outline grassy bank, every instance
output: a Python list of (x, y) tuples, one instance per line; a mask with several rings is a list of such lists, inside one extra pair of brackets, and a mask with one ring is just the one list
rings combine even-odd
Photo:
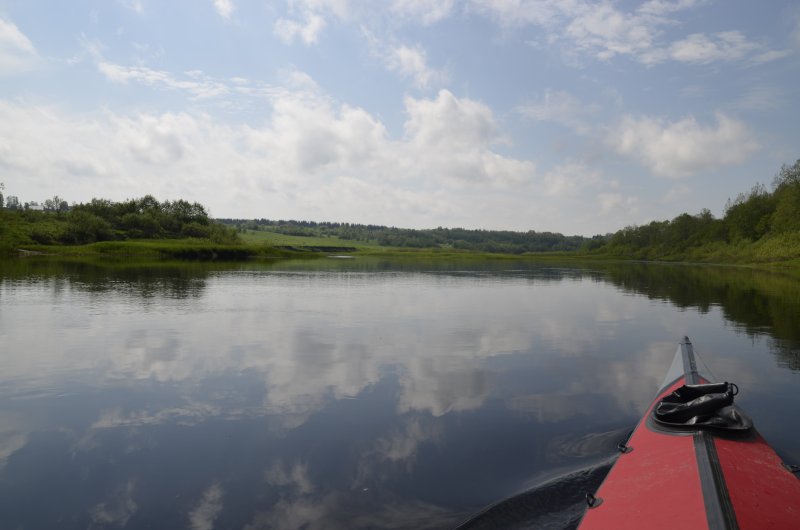
[(756, 241), (744, 241), (730, 242), (716, 241), (681, 249), (670, 248), (665, 246), (655, 246), (643, 248), (625, 247), (604, 248), (588, 253), (587, 257), (650, 261), (685, 262), (711, 264), (744, 265), (756, 266), (800, 268), (800, 231), (766, 236)]
[[(115, 233), (121, 239), (80, 244), (61, 243), (53, 234), (67, 234), (70, 221), (68, 215), (46, 212), (0, 212), (0, 255), (16, 255), (29, 252), (61, 256), (81, 256), (114, 259), (128, 258), (166, 260), (240, 261), (252, 259), (263, 259), (317, 257), (334, 254), (353, 254), (394, 259), (475, 261), (480, 260), (530, 260), (550, 262), (652, 261), (714, 264), (787, 269), (800, 271), (800, 230), (766, 235), (756, 240), (694, 242), (689, 240), (664, 242), (655, 239), (645, 246), (637, 245), (634, 240), (619, 239), (614, 243), (592, 250), (541, 252), (518, 254), (459, 249), (444, 245), (436, 247), (418, 248), (383, 246), (374, 241), (368, 242), (331, 236), (290, 235), (266, 230), (246, 230), (236, 235), (231, 228), (224, 241), (198, 237), (181, 237), (142, 239), (130, 237), (135, 231)], [(632, 229), (632, 233), (638, 233), (642, 229)]]
[(186, 260), (221, 260), (236, 261), (254, 258), (274, 258), (297, 257), (300, 253), (262, 245), (232, 244), (218, 244), (203, 240), (184, 239), (180, 240), (143, 240), (109, 241), (80, 245), (23, 245), (18, 248), (23, 254), (30, 253), (59, 256), (125, 258), (129, 257)]
[(793, 237), (786, 236), (750, 243), (729, 244), (717, 243), (689, 249), (681, 253), (660, 253), (652, 251), (608, 252), (603, 250), (590, 252), (554, 252), (518, 254), (491, 253), (442, 248), (417, 249), (382, 247), (333, 238), (311, 238), (273, 234), (278, 237), (264, 237), (265, 232), (260, 232), (257, 237), (242, 236), (243, 242), (235, 244), (217, 244), (207, 240), (187, 239), (106, 241), (82, 245), (47, 245), (25, 244), (6, 251), (7, 256), (32, 253), (57, 256), (92, 257), (115, 259), (133, 258), (154, 259), (237, 261), (260, 259), (322, 257), (333, 254), (348, 254), (367, 257), (420, 260), (456, 260), (465, 262), (482, 260), (533, 261), (556, 263), (623, 261), (640, 261), (708, 264), (800, 270), (800, 253), (797, 249), (800, 244), (800, 234)]

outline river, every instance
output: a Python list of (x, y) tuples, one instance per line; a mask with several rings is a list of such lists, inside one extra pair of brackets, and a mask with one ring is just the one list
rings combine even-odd
[(753, 418), (762, 435), (787, 459), (800, 464), (800, 335), (800, 281), (786, 275), (745, 269), (610, 263), (554, 265), (520, 260), (393, 260), (358, 258), (229, 264), (64, 261), (35, 258), (0, 261), (0, 528), (338, 529), (381, 528), (452, 528), (494, 505), (466, 526), (472, 528), (569, 528), (580, 514), (583, 492), (597, 483), (614, 457), (616, 445), (636, 423), (667, 370), (679, 340), (686, 334), (717, 378), (739, 384), (738, 402)]

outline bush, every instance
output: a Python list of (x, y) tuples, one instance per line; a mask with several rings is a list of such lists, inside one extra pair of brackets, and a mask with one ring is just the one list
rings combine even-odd
[(209, 238), (211, 235), (211, 228), (206, 225), (202, 225), (197, 222), (184, 223), (181, 229), (181, 234), (187, 237), (205, 238)]
[(114, 239), (114, 230), (110, 223), (104, 219), (87, 211), (77, 210), (72, 210), (67, 217), (68, 221), (66, 229), (61, 240), (68, 243), (83, 244)]

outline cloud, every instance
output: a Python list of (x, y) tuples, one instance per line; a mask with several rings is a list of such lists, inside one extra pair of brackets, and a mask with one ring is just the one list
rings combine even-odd
[(573, 44), (577, 50), (587, 53), (603, 60), (609, 59), (617, 55), (629, 55), (638, 56), (652, 48), (656, 34), (655, 26), (648, 21), (634, 14), (622, 12), (614, 8), (612, 4), (603, 2), (599, 4), (588, 5), (568, 22), (565, 29), (565, 34), (572, 39)]
[(199, 71), (187, 72), (185, 79), (178, 79), (168, 72), (156, 70), (141, 66), (124, 66), (100, 60), (97, 64), (98, 71), (107, 79), (115, 83), (124, 84), (136, 82), (150, 87), (185, 91), (189, 93), (192, 98), (201, 99), (217, 97), (229, 93), (230, 89), (225, 83), (215, 80)]
[(325, 20), (322, 16), (308, 11), (303, 17), (301, 21), (289, 19), (281, 18), (276, 21), (273, 27), (274, 34), (282, 41), (286, 44), (292, 44), (296, 38), (308, 45), (317, 43), (321, 32), (327, 24)]
[(437, 84), (444, 78), (444, 74), (431, 68), (427, 65), (427, 59), (425, 51), (420, 46), (412, 47), (401, 45), (391, 49), (388, 54), (384, 58), (388, 69), (399, 73), (404, 76), (412, 79), (416, 87), (422, 89), (428, 88), (433, 84)]
[(26, 445), (28, 441), (28, 435), (25, 433), (9, 432), (0, 432), (0, 472), (3, 468), (11, 455)]
[[(693, 34), (681, 40), (672, 43), (669, 49), (669, 56), (676, 61), (698, 64), (706, 64), (717, 61), (732, 61), (739, 60), (756, 52), (763, 52), (764, 47), (749, 41), (740, 31), (719, 32), (711, 36), (700, 33)], [(781, 55), (773, 52), (765, 57), (777, 58)]]
[[(94, 59), (98, 72), (111, 82), (124, 85), (135, 83), (155, 89), (182, 92), (192, 101), (215, 100), (222, 106), (233, 108), (246, 104), (245, 99), (250, 98), (261, 100), (274, 98), (279, 92), (285, 92), (284, 88), (239, 77), (225, 79), (211, 76), (200, 70), (188, 70), (179, 75), (143, 66), (131, 66), (112, 63), (103, 58), (100, 45), (96, 43), (85, 44), (85, 53)], [(316, 84), (304, 74), (293, 72), (287, 72), (286, 86), (299, 90), (317, 90)], [(80, 62), (83, 57), (76, 57), (73, 62)]]
[(297, 38), (307, 45), (316, 44), (323, 29), (327, 26), (330, 19), (346, 19), (350, 13), (350, 0), (287, 0), (288, 8), (287, 17), (280, 17), (273, 26), (273, 34), (286, 44), (292, 44)]
[(133, 497), (133, 493), (135, 485), (134, 481), (128, 481), (125, 485), (119, 488), (108, 496), (106, 500), (94, 506), (89, 513), (93, 523), (104, 525), (112, 525), (124, 527), (130, 519), (138, 510), (138, 506)]
[(405, 18), (417, 21), (424, 25), (431, 25), (451, 15), (455, 4), (455, 0), (393, 0), (391, 7), (392, 12)]
[(786, 94), (776, 86), (765, 84), (757, 84), (748, 88), (739, 99), (735, 101), (734, 106), (738, 108), (749, 111), (760, 112), (771, 111), (782, 108), (787, 104)]
[[(216, 216), (260, 217), (264, 215), (330, 218), (331, 214), (353, 221), (427, 225), (441, 224), (445, 219), (458, 223), (484, 223), (474, 215), (491, 215), (490, 206), (514, 187), (530, 184), (536, 171), (533, 162), (497, 153), (494, 146), (501, 141), (493, 114), (486, 104), (442, 90), (434, 98), (405, 98), (406, 117), (403, 136), (392, 139), (384, 123), (364, 109), (333, 101), (305, 76), (295, 73), (290, 86), (274, 88), (260, 100), (270, 114), (258, 125), (221, 123), (202, 111), (157, 113), (151, 112), (72, 114), (57, 108), (0, 100), (0, 120), (9, 126), (0, 130), (0, 164), (7, 184), (22, 200), (40, 199), (39, 195), (64, 194), (63, 184), (68, 181), (72, 200), (89, 200), (101, 189), (105, 198), (120, 200), (148, 191), (162, 199), (179, 197), (204, 203)], [(154, 87), (185, 91), (189, 94), (206, 94), (206, 89), (154, 70), (105, 68), (108, 75)], [(232, 81), (224, 89), (212, 90), (209, 99), (224, 101), (238, 85)], [(487, 190), (499, 194), (494, 199), (486, 195)]]
[(620, 154), (634, 157), (656, 174), (669, 177), (682, 177), (728, 165), (742, 163), (759, 147), (756, 140), (745, 124), (718, 112), (715, 126), (705, 126), (699, 123), (691, 116), (671, 124), (659, 119), (646, 117), (637, 118), (627, 116), (612, 134), (610, 141)]
[(573, 6), (575, 2), (562, 2), (558, 0), (508, 0), (504, 1), (490, 0), (470, 0), (467, 6), (468, 11), (488, 17), (505, 27), (518, 27), (528, 25), (551, 27), (555, 26), (557, 22), (563, 19), (565, 8)]
[(565, 126), (580, 134), (587, 134), (590, 129), (589, 123), (585, 118), (600, 109), (594, 105), (585, 105), (578, 99), (567, 92), (548, 89), (539, 102), (531, 102), (517, 107), (517, 111), (525, 117), (538, 121), (551, 121)]
[(229, 20), (235, 8), (233, 0), (213, 0), (213, 4), (218, 14), (222, 17)]
[(634, 197), (628, 196), (618, 193), (600, 193), (598, 197), (600, 204), (600, 214), (608, 214), (614, 210), (623, 208), (630, 213), (636, 213), (636, 208), (638, 203), (638, 199)]
[[(207, 404), (195, 404), (191, 403), (181, 407), (163, 409), (155, 411), (139, 410), (124, 412), (120, 409), (111, 409), (102, 411), (99, 418), (89, 427), (91, 431), (106, 429), (126, 428), (165, 424), (195, 425), (211, 417), (217, 417), (222, 413), (219, 409)], [(177, 378), (183, 378), (187, 374), (170, 373), (168, 377), (160, 377), (159, 367), (152, 367), (151, 371), (147, 372), (147, 376), (162, 381)], [(109, 376), (114, 377), (123, 373), (130, 373), (138, 367), (127, 365), (122, 365), (109, 372)]]
[(708, 0), (648, 0), (637, 8), (637, 12), (644, 15), (661, 16), (692, 8), (693, 8), (708, 2)]
[(543, 177), (544, 193), (547, 196), (554, 197), (574, 194), (584, 189), (601, 181), (598, 171), (581, 164), (572, 163), (559, 166), (547, 172)]
[(483, 183), (501, 187), (522, 184), (531, 178), (534, 172), (533, 163), (500, 156), (490, 150), (490, 146), (498, 140), (494, 118), (489, 107), (479, 102), (465, 98), (458, 99), (448, 90), (440, 90), (435, 99), (422, 99), (406, 98), (406, 107), (409, 117), (405, 125), (407, 144), (414, 152), (417, 164), (423, 164), (430, 176), (439, 175), (455, 182), (479, 184)]
[(206, 489), (199, 503), (189, 514), (189, 521), (192, 530), (212, 530), (215, 519), (217, 518), (223, 507), (222, 499), (223, 495), (223, 491), (219, 484), (215, 483)]
[(144, 7), (141, 0), (118, 0), (118, 3), (128, 9), (140, 15), (144, 13)]
[(420, 89), (425, 89), (444, 83), (448, 75), (443, 71), (428, 67), (428, 57), (424, 48), (418, 45), (413, 47), (405, 44), (387, 44), (377, 37), (366, 26), (361, 26), (361, 32), (367, 42), (371, 54), (379, 59), (389, 71), (394, 72), (412, 80), (415, 86)]
[(27, 36), (23, 34), (15, 24), (9, 20), (0, 17), (0, 77), (16, 75), (30, 71), (38, 63), (38, 55), (33, 44)]
[(431, 68), (428, 64), (426, 51), (419, 45), (413, 47), (405, 44), (387, 44), (377, 37), (368, 27), (361, 25), (361, 32), (366, 41), (371, 54), (381, 60), (387, 69), (412, 80), (417, 89), (426, 89), (444, 83), (447, 77), (445, 72)]
[(717, 61), (746, 61), (753, 65), (776, 60), (790, 54), (785, 50), (772, 50), (762, 44), (750, 41), (741, 31), (726, 31), (708, 35), (699, 33), (675, 40), (670, 39), (666, 30), (679, 26), (680, 22), (676, 17), (679, 13), (707, 4), (705, 0), (681, 0), (677, 1), (651, 0), (629, 10), (620, 9), (619, 3), (607, 1), (590, 2), (546, 0), (521, 0), (497, 2), (488, 0), (472, 0), (469, 4), (469, 11), (491, 18), (505, 28), (536, 26), (544, 30), (548, 44), (560, 43), (567, 53), (588, 56), (605, 61), (624, 55), (648, 66), (671, 60), (695, 64), (706, 64)]
[(428, 442), (441, 439), (444, 434), (441, 425), (435, 422), (425, 421), (418, 417), (414, 417), (405, 420), (401, 428), (390, 435), (378, 440), (376, 452), (378, 456), (394, 462), (413, 459), (416, 455), (420, 446)]
[(266, 482), (272, 486), (279, 487), (290, 487), (295, 493), (306, 494), (313, 492), (315, 488), (309, 477), (308, 463), (298, 463), (288, 466), (282, 461), (277, 461), (271, 467), (266, 470), (264, 475)]

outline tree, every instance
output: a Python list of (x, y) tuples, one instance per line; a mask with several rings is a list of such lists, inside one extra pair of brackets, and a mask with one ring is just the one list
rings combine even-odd
[(791, 166), (783, 165), (773, 181), (774, 195), (777, 204), (770, 222), (771, 230), (776, 233), (800, 230), (800, 159)]
[(729, 233), (734, 240), (757, 240), (768, 231), (771, 217), (776, 205), (774, 196), (766, 191), (765, 186), (756, 183), (748, 194), (741, 193), (733, 203), (729, 205), (726, 211), (724, 221), (728, 227)]
[(800, 158), (791, 166), (783, 164), (773, 181), (773, 189), (777, 191), (786, 186), (796, 186), (800, 185)]
[(4, 197), (2, 192), (4, 191), (5, 187), (3, 182), (0, 182), (0, 208), (1, 210), (4, 206)]
[(68, 214), (68, 224), (63, 237), (65, 242), (81, 244), (91, 243), (96, 241), (109, 240), (113, 238), (113, 228), (106, 220), (90, 212), (79, 210), (74, 210)]
[(6, 201), (6, 208), (12, 210), (16, 210), (20, 209), (20, 204), (17, 196), (9, 196)]

